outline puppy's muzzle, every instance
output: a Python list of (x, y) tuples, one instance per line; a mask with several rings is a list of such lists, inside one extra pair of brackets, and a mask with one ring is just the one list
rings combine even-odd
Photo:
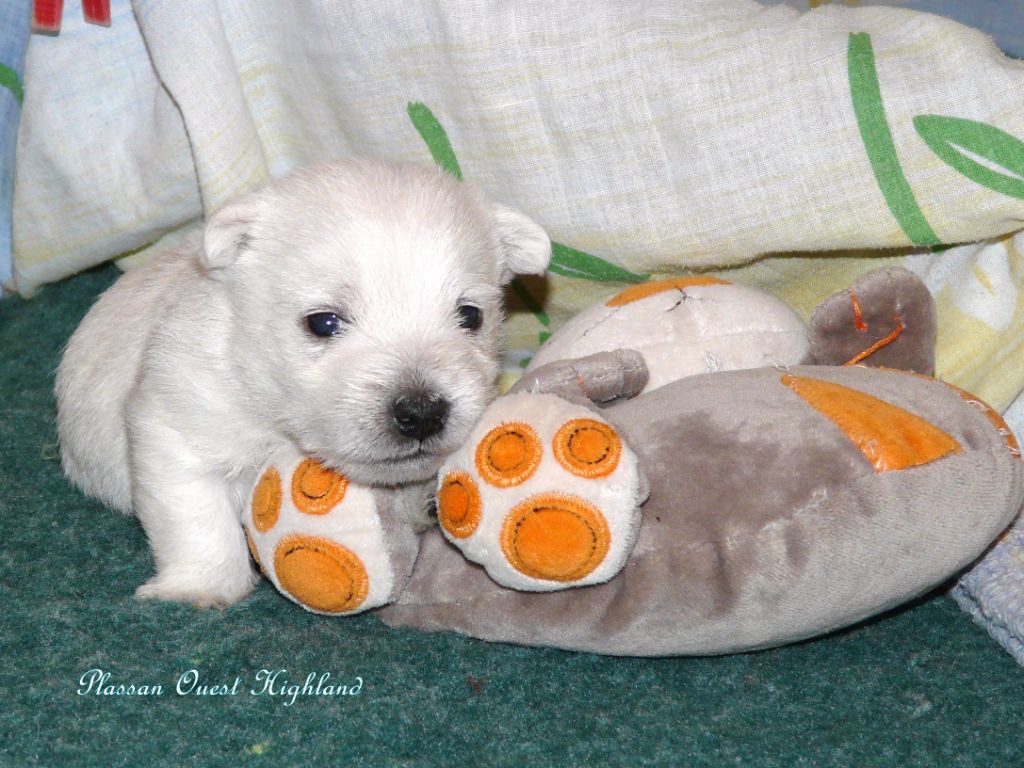
[(449, 400), (424, 390), (413, 390), (400, 394), (393, 402), (391, 408), (392, 417), (396, 429), (403, 437), (416, 439), (421, 442), (443, 430), (450, 410)]

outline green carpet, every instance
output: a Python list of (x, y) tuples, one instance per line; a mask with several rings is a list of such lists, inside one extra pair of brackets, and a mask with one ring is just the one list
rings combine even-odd
[[(300, 611), (263, 582), (251, 599), (225, 612), (134, 602), (131, 591), (149, 575), (151, 565), (142, 532), (134, 520), (106, 510), (68, 487), (59, 472), (51, 386), (61, 347), (97, 294), (115, 279), (115, 269), (105, 267), (45, 289), (34, 300), (0, 300), (0, 597), (0, 766), (268, 765), (581, 766), (629, 765), (708, 766), (1024, 766), (1024, 671), (947, 598), (940, 596), (837, 636), (757, 654), (721, 658), (621, 659), (489, 644), (453, 635), (390, 630), (372, 616), (328, 620)], [(329, 672), (333, 683), (363, 683), (357, 695), (332, 697), (252, 695), (260, 669), (286, 669), (292, 683)], [(163, 685), (162, 697), (79, 695), (79, 678), (93, 667), (110, 672), (109, 684)], [(240, 684), (234, 696), (176, 695), (178, 675), (198, 669), (204, 684)]]

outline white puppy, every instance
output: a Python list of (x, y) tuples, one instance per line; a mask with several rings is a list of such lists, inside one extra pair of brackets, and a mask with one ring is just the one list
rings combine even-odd
[(176, 254), (124, 275), (99, 299), (70, 340), (57, 375), (58, 424), (64, 471), (85, 493), (139, 517), (151, 545), (157, 574), (137, 590), (137, 596), (225, 606), (245, 597), (255, 582), (240, 521), (246, 491), (273, 445), (285, 439), (360, 482), (394, 486), (429, 480), (447, 454), (461, 445), (494, 392), (502, 317), (499, 287), (517, 273), (542, 273), (550, 257), (550, 241), (542, 229), (523, 214), (485, 200), (480, 194), (436, 170), (374, 161), (348, 161), (306, 169), (229, 204), (210, 219), (203, 237)]

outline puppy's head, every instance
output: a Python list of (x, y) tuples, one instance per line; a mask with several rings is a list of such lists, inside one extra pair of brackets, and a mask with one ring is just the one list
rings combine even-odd
[(542, 229), (522, 213), (487, 201), (480, 193), (434, 169), (372, 161), (348, 161), (306, 169), (226, 206), (208, 222), (202, 265), (225, 285), (231, 305), (230, 355), (247, 398), (303, 449), (362, 483), (397, 484), (429, 478), (447, 454), (460, 446), (495, 391), (502, 316), (500, 287), (516, 273), (543, 273), (550, 256), (550, 241)]

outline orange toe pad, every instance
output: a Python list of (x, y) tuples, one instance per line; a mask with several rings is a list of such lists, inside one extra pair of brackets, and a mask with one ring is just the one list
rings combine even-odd
[(464, 471), (453, 471), (446, 475), (437, 494), (438, 514), (439, 524), (453, 537), (461, 539), (470, 536), (476, 529), (482, 516), (482, 504), (479, 490), (475, 482)]
[(327, 468), (314, 458), (307, 458), (300, 463), (292, 477), (292, 500), (296, 507), (303, 513), (314, 515), (324, 515), (341, 502), (345, 495), (348, 485), (348, 480), (344, 475)]
[(269, 466), (261, 477), (254, 490), (251, 503), (252, 523), (258, 531), (265, 532), (271, 529), (276, 523), (279, 517), (281, 508), (282, 494), (280, 474), (275, 467)]
[(617, 466), (621, 455), (621, 443), (614, 429), (607, 424), (593, 419), (573, 419), (562, 426), (554, 437), (552, 446), (555, 457), (565, 469), (575, 475), (586, 478), (594, 478), (605, 477), (611, 474)]
[(595, 570), (607, 555), (610, 544), (610, 533), (604, 517), (594, 506), (579, 498), (563, 494), (549, 493), (530, 497), (510, 511), (503, 524), (500, 541), (502, 550), (508, 562), (518, 571), (532, 578), (564, 582), (580, 580)]
[(490, 431), (478, 445), (475, 458), (477, 468), (481, 476), (486, 482), (497, 487), (506, 488), (521, 484), (531, 477), (540, 463), (542, 456), (542, 446), (534, 429), (527, 424), (520, 422), (509, 422), (501, 424)]
[(353, 611), (361, 605), (368, 595), (369, 579), (365, 567), (359, 557), (350, 550), (324, 538), (297, 534), (284, 537), (275, 549), (274, 566), (281, 588), (302, 604), (316, 611), (327, 613), (341, 613)]

